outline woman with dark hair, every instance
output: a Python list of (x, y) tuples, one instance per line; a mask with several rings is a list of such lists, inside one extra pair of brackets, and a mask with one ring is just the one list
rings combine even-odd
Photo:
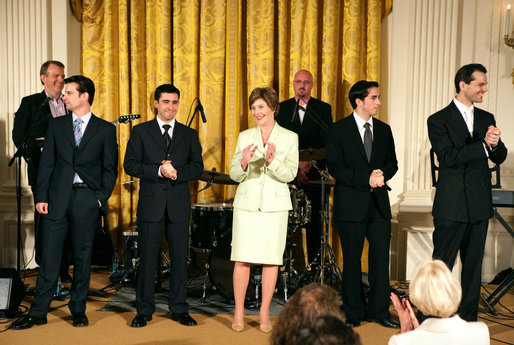
[(251, 264), (262, 264), (262, 302), (260, 310), (260, 330), (268, 333), (272, 328), (269, 316), (269, 309), (275, 286), (278, 273), (278, 266), (282, 264), (287, 232), (288, 212), (292, 207), (289, 190), (287, 183), (295, 178), (298, 167), (298, 138), (296, 134), (279, 126), (275, 120), (279, 105), (277, 93), (271, 88), (255, 88), (249, 96), (250, 109), (258, 126), (244, 131), (239, 134), (235, 153), (231, 164), (230, 177), (239, 184), (234, 200), (233, 229), (231, 260), (235, 262), (233, 277), (235, 308), (232, 326), (234, 331), (242, 331), (244, 327), (244, 302), (249, 279)]
[(332, 316), (342, 320), (340, 308), (340, 300), (336, 291), (329, 286), (311, 283), (298, 290), (288, 301), (285, 305), (280, 314), (279, 319), (273, 331), (270, 341), (270, 345), (293, 345), (297, 344), (297, 339), (301, 330), (305, 328), (313, 328), (317, 320), (323, 316)]

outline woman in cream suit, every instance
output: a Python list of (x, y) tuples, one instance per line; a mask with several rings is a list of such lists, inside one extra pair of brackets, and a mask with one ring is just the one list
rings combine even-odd
[(288, 212), (292, 207), (289, 189), (287, 183), (295, 178), (298, 167), (298, 138), (296, 134), (279, 126), (275, 121), (275, 115), (278, 111), (279, 104), (276, 92), (270, 87), (254, 89), (249, 98), (250, 110), (258, 125), (240, 133), (230, 171), (230, 178), (239, 183), (234, 200), (233, 229), (231, 260), (235, 262), (233, 277), (235, 308), (232, 328), (239, 333), (244, 327), (244, 302), (249, 279), (251, 264), (263, 264), (262, 277), (262, 302), (260, 312), (260, 329), (264, 332), (270, 332), (272, 327), (269, 317), (269, 309), (275, 286), (278, 272), (278, 265), (282, 265), (287, 232)]
[(391, 298), (399, 317), (401, 325), (401, 334), (392, 336), (389, 341), (389, 345), (413, 344), (418, 345), (440, 344), (451, 345), (490, 345), (488, 327), (482, 322), (467, 322), (455, 314), (460, 303), (462, 295), (461, 285), (451, 273), (447, 266), (440, 260), (427, 260), (417, 266), (409, 288), (410, 299), (424, 315), (431, 315), (426, 320), (419, 324), (408, 300), (404, 298), (401, 302), (396, 295), (392, 293)]

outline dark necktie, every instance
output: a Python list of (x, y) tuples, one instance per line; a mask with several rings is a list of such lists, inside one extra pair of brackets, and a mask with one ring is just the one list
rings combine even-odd
[(168, 150), (171, 140), (171, 139), (168, 133), (168, 132), (171, 127), (169, 124), (166, 124), (162, 126), (164, 129), (163, 137), (167, 148)]
[(364, 146), (368, 162), (370, 162), (372, 150), (372, 143), (373, 139), (372, 138), (372, 134), (370, 129), (370, 125), (367, 121), (364, 125), (365, 130), (364, 134), (363, 143), (364, 141)]

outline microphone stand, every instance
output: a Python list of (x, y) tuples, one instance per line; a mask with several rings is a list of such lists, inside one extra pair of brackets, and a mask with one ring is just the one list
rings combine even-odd
[(7, 167), (11, 167), (15, 161), (17, 162), (16, 173), (16, 190), (17, 212), (17, 271), (19, 275), (21, 271), (21, 200), (22, 196), (21, 179), (21, 173), (22, 157), (25, 156), (27, 163), (31, 160), (30, 153), (28, 146), (28, 142), (31, 137), (36, 126), (40, 121), (43, 117), (43, 107), (48, 105), (47, 100), (50, 98), (46, 98), (40, 108), (40, 113), (38, 117), (31, 126), (29, 130), (25, 136), (23, 141), (9, 162)]
[[(328, 126), (322, 121), (320, 116), (313, 110), (308, 108), (308, 104), (303, 98), (299, 98), (297, 102), (298, 108), (304, 110), (304, 111), (323, 131), (327, 133), (328, 131)], [(301, 100), (306, 104), (305, 108), (304, 106), (300, 106), (299, 103), (300, 99)]]
[[(339, 286), (342, 281), (342, 273), (336, 261), (335, 255), (328, 241), (329, 233), (329, 199), (326, 194), (326, 181), (333, 182), (329, 175), (326, 171), (319, 168), (316, 161), (313, 156), (313, 151), (310, 151), (311, 157), (309, 163), (319, 172), (321, 180), (321, 229), (322, 233), (320, 250), (315, 259), (310, 263), (300, 277), (299, 282), (305, 281), (305, 276), (309, 270), (315, 269), (317, 271), (311, 276), (313, 282), (318, 281), (324, 285), (326, 278), (325, 273), (331, 274), (331, 285)], [(313, 110), (308, 107), (308, 103), (302, 98), (299, 98), (297, 103), (299, 109), (304, 110), (307, 115), (326, 133), (328, 133), (328, 128), (327, 124), (323, 122), (320, 116)], [(307, 106), (305, 107), (298, 105), (301, 99)]]

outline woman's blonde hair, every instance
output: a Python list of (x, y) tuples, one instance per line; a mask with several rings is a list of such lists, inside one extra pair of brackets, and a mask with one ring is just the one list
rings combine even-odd
[(428, 315), (445, 318), (449, 317), (456, 312), (460, 303), (462, 295), (462, 290), (460, 284), (443, 261), (439, 260), (427, 260), (418, 264), (415, 270), (414, 276), (409, 287), (410, 299), (418, 308), (423, 314)]

